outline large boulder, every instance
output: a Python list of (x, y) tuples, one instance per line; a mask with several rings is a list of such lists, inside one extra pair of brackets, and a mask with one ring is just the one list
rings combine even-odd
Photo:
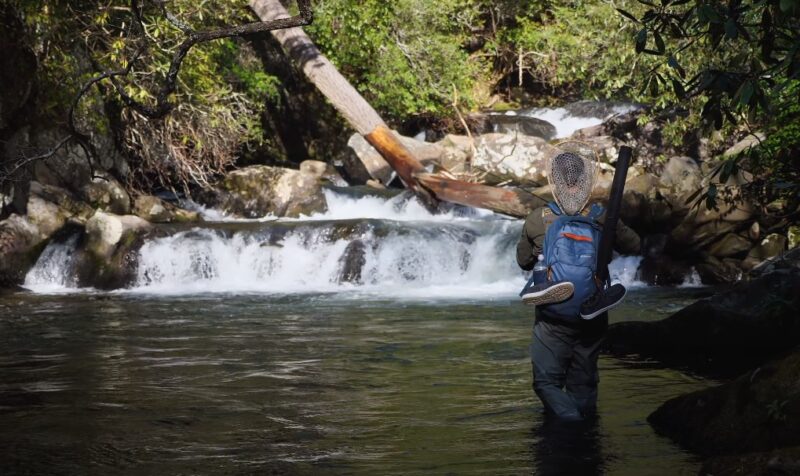
[(326, 211), (327, 205), (321, 184), (321, 177), (312, 172), (260, 165), (236, 170), (228, 174), (214, 191), (204, 194), (201, 199), (211, 206), (219, 208), (224, 212), (248, 218), (260, 218), (268, 215), (293, 217)]
[(625, 322), (610, 325), (604, 350), (615, 355), (635, 354), (655, 358), (669, 365), (685, 366), (703, 373), (733, 376), (777, 356), (800, 343), (800, 268), (783, 268), (752, 281), (737, 283), (727, 290), (705, 299), (700, 300), (665, 319), (657, 322)]
[(661, 194), (665, 196), (673, 207), (678, 208), (688, 208), (687, 199), (701, 187), (702, 177), (700, 167), (692, 158), (679, 156), (670, 158), (666, 163), (659, 178), (659, 190)]
[(471, 167), (470, 165), (475, 149), (475, 141), (472, 137), (449, 134), (437, 143), (442, 149), (442, 155), (439, 161), (439, 165), (447, 171), (456, 174), (460, 174), (469, 172)]
[(725, 284), (737, 282), (742, 278), (744, 271), (740, 260), (729, 258), (725, 258), (719, 259), (708, 254), (704, 259), (695, 265), (695, 269), (700, 277), (702, 283), (707, 284)]
[(98, 258), (108, 258), (113, 252), (125, 234), (134, 231), (144, 230), (150, 227), (150, 223), (137, 216), (133, 215), (126, 215), (122, 216), (105, 213), (101, 211), (97, 211), (86, 223), (85, 227), (87, 238), (86, 247), (88, 251)]
[(744, 260), (743, 265), (746, 269), (752, 269), (760, 263), (768, 259), (774, 258), (780, 254), (786, 249), (787, 241), (787, 237), (774, 233), (766, 236), (757, 246), (752, 248)]
[(12, 287), (22, 283), (27, 272), (34, 263), (44, 243), (45, 238), (40, 233), (37, 226), (26, 217), (13, 214), (8, 218), (0, 222), (0, 288)]
[(76, 271), (79, 286), (89, 286), (101, 289), (117, 289), (128, 285), (134, 281), (136, 274), (136, 262), (138, 258), (138, 250), (144, 242), (144, 236), (152, 227), (150, 223), (134, 215), (119, 216), (98, 211), (85, 224), (85, 234), (78, 252)]
[(129, 195), (122, 185), (110, 176), (103, 176), (101, 177), (95, 177), (83, 187), (81, 191), (85, 199), (93, 208), (120, 215), (130, 214), (131, 210), (131, 201)]
[(747, 238), (741, 235), (733, 233), (728, 233), (719, 240), (710, 245), (708, 249), (710, 255), (720, 258), (729, 257), (743, 254), (752, 248), (752, 242)]
[(543, 185), (547, 183), (547, 161), (555, 149), (543, 139), (519, 134), (509, 134), (493, 133), (480, 136), (476, 141), (476, 149), (472, 162), (472, 167), (485, 173), (487, 183), (492, 184), (509, 181), (517, 183)]
[(800, 445), (800, 360), (800, 347), (793, 352), (778, 360), (764, 364), (745, 373), (729, 383), (673, 398), (665, 403), (649, 416), (648, 420), (658, 432), (674, 439), (695, 452), (705, 455), (740, 455), (744, 453), (769, 451), (773, 449)]

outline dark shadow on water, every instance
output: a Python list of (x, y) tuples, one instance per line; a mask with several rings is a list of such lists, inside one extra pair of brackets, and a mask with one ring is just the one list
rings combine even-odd
[(598, 418), (577, 422), (567, 422), (543, 415), (542, 421), (536, 423), (532, 429), (532, 444), (531, 453), (533, 461), (534, 474), (538, 476), (563, 475), (592, 475), (605, 473), (605, 466), (603, 457)]

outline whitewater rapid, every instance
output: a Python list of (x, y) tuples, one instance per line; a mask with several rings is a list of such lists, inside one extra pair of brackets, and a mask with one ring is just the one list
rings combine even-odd
[[(467, 298), (471, 299), (514, 298), (525, 281), (527, 275), (516, 266), (515, 249), (523, 221), (506, 218), (486, 211), (455, 207), (446, 213), (432, 214), (415, 200), (402, 196), (389, 199), (374, 197), (353, 198), (327, 190), (328, 212), (297, 219), (235, 220), (207, 210), (206, 219), (216, 216), (224, 220), (219, 226), (209, 223), (167, 236), (150, 239), (139, 250), (134, 284), (120, 292), (171, 295), (201, 293), (340, 294), (351, 296), (436, 299)], [(77, 237), (72, 237), (64, 242), (50, 243), (26, 278), (25, 287), (35, 292), (76, 292), (73, 266)], [(612, 277), (630, 286), (637, 286), (636, 273), (640, 257), (622, 257), (612, 263)]]

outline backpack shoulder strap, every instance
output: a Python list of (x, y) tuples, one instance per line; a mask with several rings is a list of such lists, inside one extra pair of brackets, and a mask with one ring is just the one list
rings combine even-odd
[(542, 210), (542, 218), (545, 229), (549, 228), (550, 226), (559, 216), (553, 212), (553, 210), (548, 207), (544, 207)]
[(605, 211), (604, 207), (598, 203), (594, 203), (590, 208), (587, 214), (588, 217), (598, 221), (599, 219)]
[(552, 201), (547, 204), (547, 207), (556, 215), (562, 215), (563, 213), (558, 205), (555, 201)]

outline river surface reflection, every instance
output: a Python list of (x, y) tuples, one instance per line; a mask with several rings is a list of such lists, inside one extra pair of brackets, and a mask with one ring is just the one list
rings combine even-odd
[[(645, 417), (669, 397), (705, 387), (711, 382), (651, 363), (602, 357), (599, 420), (580, 427), (555, 426), (543, 421), (540, 405), (532, 393), (528, 350), (532, 311), (511, 298), (469, 302), (381, 300), (351, 295), (232, 295), (152, 296), (124, 293), (47, 295), (20, 293), (0, 296), (0, 474), (649, 474), (695, 474), (699, 460), (653, 432)], [(707, 291), (694, 289), (662, 290), (633, 289), (626, 304), (611, 319), (660, 319)]]

